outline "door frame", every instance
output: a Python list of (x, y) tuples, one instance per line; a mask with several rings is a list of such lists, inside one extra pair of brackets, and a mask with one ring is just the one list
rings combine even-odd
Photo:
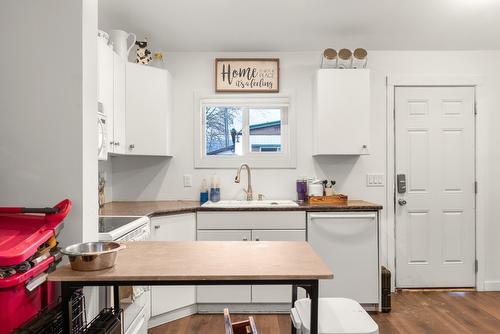
[[(393, 274), (391, 278), (391, 290), (395, 291), (396, 262), (395, 203), (395, 173), (395, 153), (395, 91), (396, 87), (437, 87), (443, 86), (450, 87), (454, 86), (463, 87), (474, 87), (474, 103), (477, 113), (474, 120), (474, 133), (475, 179), (480, 185), (485, 184), (487, 177), (482, 171), (482, 162), (478, 160), (478, 156), (483, 156), (482, 152), (477, 152), (481, 145), (478, 145), (478, 121), (481, 113), (477, 112), (479, 103), (478, 98), (484, 80), (482, 76), (477, 75), (465, 76), (457, 76), (443, 75), (439, 76), (435, 75), (390, 75), (386, 77), (386, 141), (387, 145), (386, 150), (386, 197), (387, 247), (387, 260), (388, 268)], [(483, 196), (479, 186), (475, 198), (475, 257), (478, 264), (475, 287), (479, 291), (484, 291), (485, 263), (485, 255), (484, 244), (486, 236), (484, 230), (486, 211), (482, 200)]]

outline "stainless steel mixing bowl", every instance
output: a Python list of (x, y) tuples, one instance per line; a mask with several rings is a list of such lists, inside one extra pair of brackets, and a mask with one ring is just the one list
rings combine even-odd
[(72, 270), (85, 271), (95, 271), (113, 267), (115, 263), (118, 251), (124, 249), (125, 245), (110, 241), (104, 242), (91, 242), (75, 244), (67, 247), (60, 252), (70, 257), (69, 258)]

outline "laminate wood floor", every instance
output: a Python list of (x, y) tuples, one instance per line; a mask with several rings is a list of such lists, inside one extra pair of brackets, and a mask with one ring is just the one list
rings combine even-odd
[[(458, 292), (434, 291), (414, 292), (404, 291), (393, 294), (392, 301), (393, 305), (391, 313), (371, 314), (374, 320), (379, 324), (379, 334), (419, 334), (436, 333), (441, 334), (454, 333), (467, 334), (465, 333), (478, 334), (500, 333), (500, 292)], [(149, 330), (149, 334), (224, 334), (223, 315), (194, 315)], [(290, 334), (290, 315), (258, 315), (254, 315), (260, 334)], [(244, 319), (248, 316), (233, 314), (231, 320), (236, 321)]]

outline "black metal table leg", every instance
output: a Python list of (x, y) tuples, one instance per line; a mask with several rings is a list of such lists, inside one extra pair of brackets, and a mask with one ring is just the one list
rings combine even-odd
[(61, 285), (61, 298), (62, 312), (63, 332), (66, 333), (71, 333), (70, 320), (70, 311), (71, 307), (70, 302), (71, 294), (71, 289), (63, 282)]
[(319, 284), (318, 280), (314, 280), (316, 281), (313, 281), (310, 288), (311, 310), (311, 327), (310, 334), (318, 334), (318, 312), (319, 304), (318, 306), (319, 298)]
[(71, 300), (76, 289), (78, 289), (65, 282), (61, 282), (61, 295), (62, 315), (63, 333), (72, 333), (73, 330), (72, 325), (72, 305)]
[(116, 312), (117, 311), (120, 309), (120, 300), (119, 291), (119, 287), (118, 285), (114, 285), (113, 288), (113, 306)]
[[(298, 290), (298, 286), (296, 285), (292, 285), (292, 300), (291, 307), (293, 308), (297, 299)], [(296, 334), (296, 329), (294, 326), (293, 322), (292, 321), (291, 328), (291, 334)]]

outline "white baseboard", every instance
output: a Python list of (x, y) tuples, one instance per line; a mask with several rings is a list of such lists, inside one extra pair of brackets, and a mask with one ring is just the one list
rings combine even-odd
[(150, 318), (148, 322), (148, 328), (153, 328), (172, 321), (188, 316), (198, 313), (198, 306), (195, 304), (182, 308), (163, 314)]
[(500, 291), (500, 281), (484, 281), (484, 291)]

